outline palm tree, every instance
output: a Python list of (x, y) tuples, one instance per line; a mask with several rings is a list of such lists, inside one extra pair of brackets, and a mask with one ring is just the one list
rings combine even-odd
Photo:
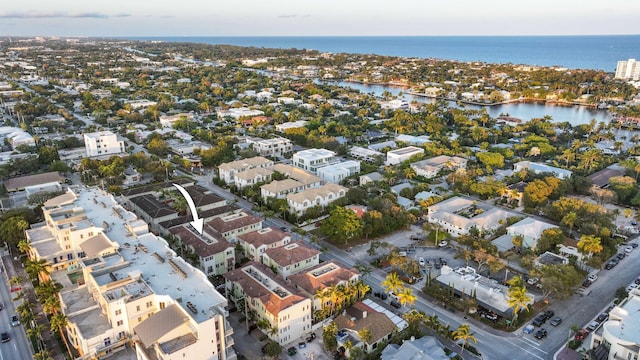
[(587, 253), (590, 258), (593, 254), (601, 252), (603, 250), (603, 246), (601, 244), (601, 237), (596, 237), (592, 235), (582, 235), (580, 239), (577, 244), (578, 249), (583, 253)]
[(64, 341), (69, 355), (72, 356), (72, 352), (68, 343), (64, 329), (67, 326), (68, 320), (66, 316), (60, 312), (53, 315), (50, 319), (51, 331), (58, 330), (61, 336)]
[(408, 326), (407, 327), (409, 334), (416, 337), (420, 337), (420, 331), (422, 327), (427, 322), (428, 318), (424, 313), (415, 309), (412, 309), (402, 315), (403, 319), (407, 322)]
[(461, 355), (464, 351), (465, 347), (469, 345), (470, 342), (477, 343), (477, 339), (475, 337), (473, 333), (470, 333), (470, 328), (468, 324), (461, 324), (457, 329), (452, 332), (453, 340), (463, 340)]
[(438, 334), (439, 330), (439, 329), (442, 325), (436, 314), (431, 315), (433, 316), (428, 316), (426, 319), (426, 326), (432, 331)]
[(513, 316), (512, 323), (516, 320), (519, 313), (522, 309), (527, 309), (529, 304), (532, 300), (530, 296), (526, 292), (526, 288), (524, 285), (518, 286), (511, 285), (507, 291), (508, 298), (507, 301), (508, 306), (511, 308), (514, 314)]
[(385, 279), (381, 284), (387, 293), (394, 292), (394, 293), (400, 289), (403, 288), (403, 283), (396, 272), (392, 272), (387, 275)]
[(398, 301), (404, 306), (408, 305), (410, 306), (414, 304), (417, 299), (417, 297), (410, 288), (404, 287), (402, 287), (397, 294), (398, 298)]
[(562, 218), (561, 222), (568, 227), (569, 227), (569, 237), (571, 237), (573, 227), (578, 219), (578, 217), (576, 213), (572, 211), (568, 213)]
[(22, 240), (18, 242), (17, 247), (20, 252), (27, 254), (31, 248), (30, 243), (26, 240)]
[(361, 340), (366, 343), (369, 343), (372, 339), (372, 335), (371, 331), (367, 328), (362, 328), (362, 329), (358, 331), (358, 335)]
[(49, 274), (47, 267), (48, 261), (44, 259), (35, 260), (31, 260), (27, 259), (26, 262), (25, 270), (31, 280), (46, 278)]

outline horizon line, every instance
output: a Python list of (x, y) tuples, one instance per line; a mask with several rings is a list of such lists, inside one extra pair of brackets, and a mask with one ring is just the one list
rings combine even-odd
[(633, 34), (629, 33), (618, 33), (614, 34), (465, 34), (433, 35), (296, 35), (292, 36), (288, 35), (2, 35), (0, 38), (8, 38), (12, 37), (27, 38), (37, 37), (54, 38), (127, 38), (131, 37), (146, 38), (154, 38), (171, 37), (175, 38), (190, 37), (202, 37), (249, 38), (308, 38), (329, 37), (334, 38), (361, 37), (581, 37), (604, 36), (640, 36), (640, 33)]

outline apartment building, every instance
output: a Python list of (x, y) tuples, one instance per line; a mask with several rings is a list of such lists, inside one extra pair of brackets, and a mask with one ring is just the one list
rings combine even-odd
[(234, 183), (238, 189), (243, 189), (243, 188), (255, 185), (259, 183), (272, 181), (271, 179), (273, 172), (270, 168), (263, 168), (259, 167), (240, 172), (234, 175)]
[(244, 255), (251, 260), (260, 262), (263, 254), (268, 249), (280, 248), (286, 245), (291, 241), (291, 237), (289, 233), (281, 231), (272, 227), (261, 229), (238, 236), (237, 240), (244, 252)]
[(95, 157), (99, 156), (121, 154), (126, 152), (124, 141), (118, 139), (117, 135), (110, 131), (100, 131), (102, 132), (87, 133), (83, 135), (87, 157)]
[(256, 156), (258, 157), (254, 157), (221, 164), (218, 168), (218, 175), (225, 183), (230, 184), (234, 184), (234, 176), (239, 173), (246, 170), (260, 167), (265, 168), (274, 166), (274, 162), (261, 156)]
[(281, 345), (285, 345), (298, 339), (302, 336), (312, 331), (311, 300), (302, 295), (276, 275), (265, 265), (255, 262), (249, 262), (244, 266), (224, 274), (227, 297), (239, 307), (246, 305), (246, 311), (253, 311), (256, 315), (256, 323), (266, 321), (268, 325), (264, 330), (268, 337)]
[(292, 165), (301, 169), (308, 171), (313, 174), (317, 174), (317, 169), (335, 163), (339, 161), (335, 157), (336, 153), (330, 150), (324, 149), (307, 149), (295, 153), (292, 158)]
[(615, 74), (615, 79), (633, 80), (635, 81), (640, 80), (640, 63), (634, 59), (629, 59), (626, 61), (622, 60), (617, 62)]
[[(57, 243), (58, 239), (76, 256), (63, 267), (52, 264), (51, 279), (63, 285), (60, 295), (62, 310), (68, 321), (66, 329), (70, 344), (85, 358), (104, 358), (127, 348), (134, 349), (137, 359), (234, 359), (232, 331), (226, 320), (227, 312), (227, 300), (216, 291), (203, 273), (180, 258), (169, 247), (165, 240), (149, 232), (146, 223), (117, 203), (113, 196), (97, 188), (77, 188), (50, 200), (43, 206), (46, 222), (26, 232), (32, 248), (28, 255), (33, 259), (51, 259), (48, 253), (63, 250)], [(36, 236), (47, 232), (56, 240), (44, 242)], [(79, 235), (88, 235), (92, 228), (101, 232), (88, 238)]]
[(308, 269), (319, 264), (319, 257), (320, 251), (307, 246), (302, 241), (293, 241), (282, 247), (276, 248), (267, 248), (262, 255), (262, 263), (275, 270), (276, 273), (286, 280), (289, 275)]
[(524, 170), (533, 172), (536, 174), (540, 174), (547, 173), (562, 180), (566, 180), (572, 176), (572, 172), (569, 170), (559, 168), (551, 166), (546, 164), (527, 161), (521, 161), (514, 164), (514, 171), (517, 172)]
[(410, 159), (411, 157), (424, 154), (424, 149), (413, 146), (410, 146), (402, 148), (393, 150), (387, 152), (387, 156), (386, 163), (388, 165), (396, 165)]
[(180, 245), (186, 248), (187, 251), (195, 254), (198, 258), (198, 268), (207, 276), (221, 275), (235, 268), (235, 245), (229, 242), (221, 236), (217, 235), (214, 236), (208, 232), (201, 234), (194, 232), (190, 225), (183, 224), (169, 229), (169, 232), (178, 240)]
[(349, 161), (340, 162), (335, 164), (322, 167), (317, 170), (317, 175), (321, 178), (326, 182), (339, 183), (343, 180), (349, 177), (360, 173), (360, 162), (355, 160), (347, 160)]
[(244, 212), (236, 213), (221, 217), (216, 218), (208, 222), (204, 226), (204, 231), (209, 233), (213, 236), (219, 234), (227, 240), (236, 243), (238, 235), (239, 236), (262, 228), (262, 219)]
[(279, 138), (266, 139), (262, 139), (258, 138), (257, 139), (251, 138), (247, 139), (247, 143), (251, 145), (256, 152), (262, 156), (278, 157), (282, 157), (286, 154), (291, 152), (293, 148), (292, 142), (286, 138)]
[(286, 196), (289, 207), (291, 211), (300, 214), (304, 213), (308, 209), (315, 206), (325, 207), (334, 201), (345, 196), (348, 189), (342, 186), (333, 183), (329, 183), (317, 188), (312, 188), (296, 193), (289, 194)]

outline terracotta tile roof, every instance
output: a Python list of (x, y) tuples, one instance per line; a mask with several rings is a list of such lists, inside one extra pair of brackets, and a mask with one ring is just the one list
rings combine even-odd
[(262, 219), (244, 212), (238, 213), (223, 217), (219, 217), (212, 220), (205, 224), (205, 229), (209, 229), (221, 234), (237, 229), (243, 228), (252, 224), (260, 223)]
[(342, 264), (335, 260), (329, 260), (331, 261), (324, 262), (304, 271), (288, 276), (288, 280), (297, 287), (305, 291), (310, 296), (314, 296), (317, 292), (317, 290), (322, 289), (352, 280), (359, 276), (359, 271), (354, 268), (347, 268)]
[(215, 240), (211, 239), (205, 240), (203, 237), (196, 234), (187, 227), (187, 225), (181, 225), (169, 229), (169, 232), (179, 238), (182, 242), (184, 244), (191, 247), (198, 256), (203, 258), (224, 252), (228, 249), (234, 249), (235, 246), (221, 237), (216, 238)]
[(320, 254), (320, 251), (306, 246), (302, 241), (294, 241), (283, 247), (267, 249), (264, 254), (277, 264), (283, 267), (301, 262), (303, 260), (312, 258)]
[[(262, 264), (251, 261), (241, 268), (223, 274), (224, 278), (229, 281), (238, 284), (249, 298), (257, 299), (263, 303), (266, 310), (273, 315), (277, 315), (285, 309), (300, 302), (308, 299), (297, 293), (295, 289), (286, 284), (280, 277), (275, 275), (271, 269)], [(286, 296), (282, 297), (272, 291), (265, 285), (249, 274), (249, 269), (257, 269), (260, 275), (258, 276), (266, 276), (274, 282), (277, 286), (285, 291)]]
[(239, 239), (251, 245), (255, 248), (258, 248), (263, 245), (270, 245), (282, 241), (291, 235), (273, 227), (269, 227), (254, 231), (238, 236)]
[(396, 329), (396, 325), (385, 314), (378, 312), (361, 302), (356, 302), (354, 305), (346, 310), (346, 314), (339, 315), (334, 321), (338, 327), (338, 329), (349, 329), (355, 332), (357, 332), (364, 328), (369, 329), (371, 336), (371, 340), (367, 343), (372, 344), (377, 342), (391, 333)]

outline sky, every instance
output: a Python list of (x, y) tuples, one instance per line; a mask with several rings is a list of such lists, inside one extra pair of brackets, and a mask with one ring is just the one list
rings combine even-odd
[(537, 0), (533, 1), (515, 0), (440, 0), (324, 0), (314, 1), (292, 0), (96, 0), (21, 0), (17, 1), (4, 1), (0, 9), (0, 36), (385, 36), (498, 35), (571, 35), (640, 34), (640, 1), (622, 0)]

